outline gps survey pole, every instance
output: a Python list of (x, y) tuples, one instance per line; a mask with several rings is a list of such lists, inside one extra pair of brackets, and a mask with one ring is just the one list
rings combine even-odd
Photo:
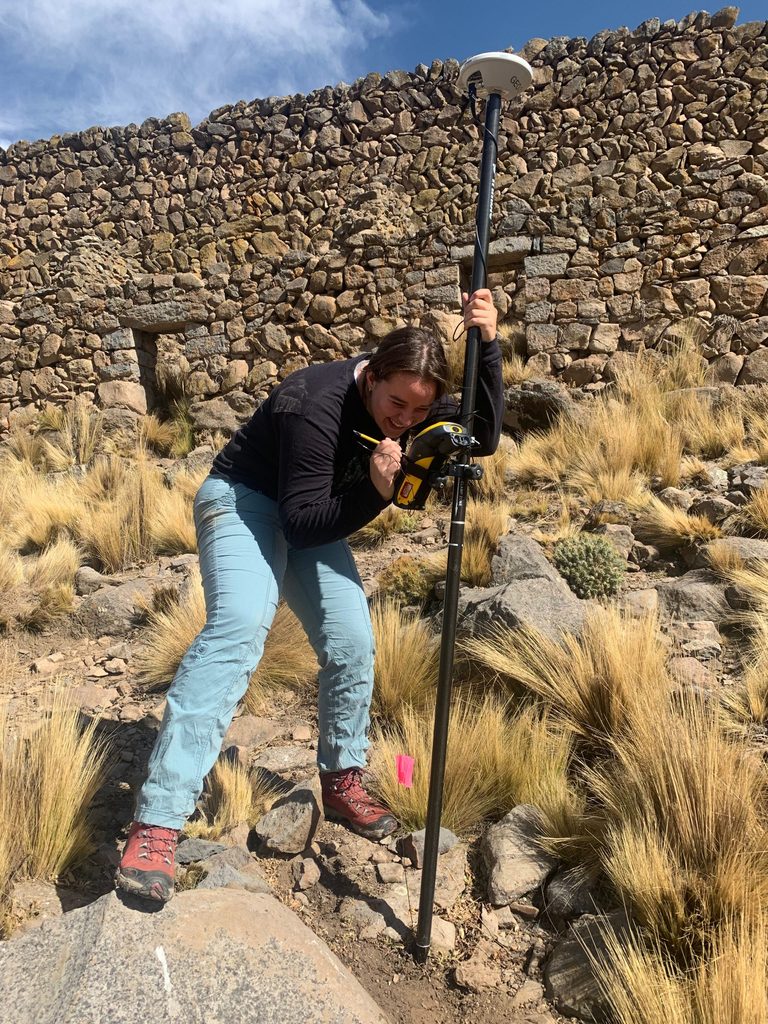
[[(449, 472), (454, 476), (453, 505), (450, 531), (431, 765), (422, 878), (414, 955), (417, 962), (425, 963), (429, 955), (442, 805), (453, 674), (454, 650), (463, 546), (468, 479), (479, 477), (478, 467), (471, 464), (470, 448), (450, 464)], [(459, 70), (458, 86), (468, 91), (473, 103), (476, 97), (487, 97), (470, 294), (486, 285), (490, 228), (493, 205), (500, 116), (502, 100), (516, 96), (530, 85), (533, 71), (522, 58), (501, 52), (480, 54), (465, 61)], [(471, 327), (467, 334), (462, 393), (459, 417), (462, 426), (472, 435), (481, 342), (479, 328)]]

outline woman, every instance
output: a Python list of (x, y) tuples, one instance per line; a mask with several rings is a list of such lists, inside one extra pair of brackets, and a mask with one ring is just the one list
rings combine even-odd
[[(207, 615), (206, 625), (186, 652), (167, 695), (167, 706), (117, 875), (120, 888), (162, 902), (173, 896), (174, 854), (179, 829), (195, 807), (205, 777), (218, 756), (224, 736), (261, 653), (281, 595), (304, 626), (319, 661), (318, 760), (325, 813), (369, 838), (380, 839), (396, 829), (396, 819), (362, 785), (373, 678), (374, 645), (367, 602), (345, 538), (376, 517), (391, 502), (407, 436), (411, 428), (457, 415), (457, 403), (445, 395), (447, 368), (442, 346), (433, 334), (418, 328), (402, 328), (385, 337), (373, 354), (306, 367), (285, 379), (221, 451), (195, 499), (194, 513)], [(464, 324), (478, 327), (482, 338), (475, 434), (481, 445), (478, 454), (491, 454), (499, 443), (503, 406), (500, 347), (496, 341), (496, 312), (488, 289), (464, 297)], [(356, 432), (383, 438), (372, 452), (361, 447)]]

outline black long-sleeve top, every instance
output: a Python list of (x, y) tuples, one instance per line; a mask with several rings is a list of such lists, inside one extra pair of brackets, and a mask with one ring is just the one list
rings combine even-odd
[[(292, 374), (276, 387), (244, 426), (238, 429), (213, 462), (213, 472), (235, 482), (241, 482), (277, 501), (285, 538), (295, 549), (317, 546), (346, 537), (372, 520), (390, 503), (376, 489), (369, 476), (369, 453), (354, 434), (354, 430), (378, 438), (382, 433), (366, 409), (355, 378), (355, 367), (369, 357), (365, 354), (351, 359), (308, 366)], [(477, 455), (493, 454), (498, 444), (503, 416), (503, 393), (500, 345), (496, 341), (481, 344), (474, 435), (480, 443)], [(424, 421), (416, 426), (416, 433), (436, 420), (457, 419), (458, 403), (448, 395), (435, 401)], [(408, 434), (400, 439), (401, 448), (407, 444)]]

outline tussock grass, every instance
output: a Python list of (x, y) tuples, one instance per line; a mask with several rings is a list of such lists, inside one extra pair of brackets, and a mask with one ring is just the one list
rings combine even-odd
[(371, 612), (376, 648), (372, 713), (376, 718), (396, 722), (406, 707), (423, 708), (435, 690), (439, 660), (439, 638), (432, 633), (425, 622), (405, 612), (395, 600), (384, 598), (374, 603)]
[(141, 418), (139, 426), (139, 441), (146, 448), (163, 456), (171, 456), (178, 441), (179, 429), (173, 421), (162, 420), (154, 414), (147, 414)]
[(379, 589), (381, 594), (403, 605), (423, 605), (432, 594), (436, 582), (445, 576), (445, 555), (420, 558), (404, 555), (397, 558), (384, 569), (379, 577)]
[(737, 523), (745, 533), (762, 537), (768, 536), (768, 485), (754, 492), (746, 503), (742, 505), (737, 514)]
[(488, 586), (492, 578), (491, 562), (501, 537), (509, 530), (510, 507), (507, 500), (471, 500), (467, 502), (465, 532), (461, 574), (462, 580), (472, 586)]
[(0, 628), (7, 628), (14, 621), (20, 602), (20, 590), (24, 577), (23, 562), (16, 552), (0, 541)]
[(706, 556), (711, 568), (723, 578), (730, 579), (732, 573), (745, 567), (743, 559), (739, 553), (725, 541), (716, 540), (707, 544)]
[(546, 433), (530, 434), (510, 457), (509, 472), (520, 483), (548, 482), (570, 487), (594, 502), (601, 499), (626, 500), (654, 478), (666, 485), (678, 484), (683, 453), (683, 437), (679, 428), (665, 419), (663, 394), (657, 390), (650, 390), (630, 399), (617, 398), (609, 394), (579, 406), (573, 415), (561, 418)]
[(470, 482), (470, 493), (476, 500), (495, 501), (505, 492), (506, 474), (510, 451), (509, 446), (503, 438), (493, 455), (483, 457), (480, 461), (483, 471), (483, 475), (479, 480)]
[(224, 833), (241, 824), (253, 827), (273, 803), (278, 793), (269, 787), (264, 777), (220, 756), (206, 780), (202, 801), (203, 816), (185, 823), (184, 832), (188, 835), (209, 840), (216, 840)]
[(636, 536), (645, 542), (656, 546), (662, 551), (673, 551), (685, 544), (698, 543), (706, 544), (723, 536), (723, 530), (703, 515), (692, 515), (681, 509), (669, 506), (654, 495), (650, 495), (640, 509), (639, 517), (634, 530)]
[[(103, 778), (108, 756), (107, 747), (95, 736), (96, 721), (84, 726), (78, 709), (68, 705), (64, 689), (59, 687), (53, 691), (50, 707), (34, 730), (22, 736), (10, 729), (7, 720), (0, 721), (0, 735), (4, 736), (0, 750), (0, 813), (3, 827), (0, 831), (0, 899), (8, 896), (13, 877), (54, 879), (90, 851), (91, 835), (86, 812)], [(0, 709), (0, 718), (5, 719), (5, 711)]]
[(116, 475), (114, 494), (95, 504), (88, 515), (79, 522), (76, 527), (78, 538), (89, 555), (107, 572), (117, 572), (133, 564), (149, 560), (155, 552), (152, 536), (153, 522), (165, 488), (161, 473), (142, 457), (134, 463), (124, 463), (122, 477)]
[(728, 924), (713, 935), (710, 950), (696, 959), (690, 970), (683, 970), (666, 956), (663, 945), (656, 939), (633, 935), (631, 939), (618, 940), (611, 932), (606, 934), (607, 960), (600, 962), (592, 958), (595, 974), (611, 1008), (614, 1020), (619, 1024), (763, 1024), (768, 1018), (768, 991), (765, 984), (767, 968), (768, 928), (764, 919), (754, 923), (738, 920)]
[(691, 455), (711, 459), (727, 454), (730, 450), (743, 445), (746, 435), (746, 424), (737, 399), (727, 406), (714, 405), (709, 397), (702, 397), (694, 392), (678, 392), (667, 395), (666, 417), (676, 423), (681, 432), (685, 451)]
[(202, 483), (209, 474), (208, 466), (195, 470), (186, 469), (175, 477), (172, 488), (191, 500), (193, 500)]
[(48, 414), (47, 420), (42, 422), (41, 427), (48, 421), (56, 424), (49, 437), (45, 432), (40, 435), (40, 451), (45, 468), (54, 471), (61, 471), (76, 465), (87, 465), (93, 460), (103, 440), (103, 415), (92, 406), (82, 400), (75, 400), (68, 404), (62, 416)]
[(155, 552), (170, 555), (197, 552), (197, 537), (193, 518), (192, 501), (180, 490), (164, 488), (158, 494), (149, 532), (152, 545)]
[(512, 387), (532, 378), (533, 372), (531, 368), (526, 364), (525, 360), (520, 354), (512, 352), (503, 356), (502, 367), (502, 379), (505, 387)]
[[(479, 705), (462, 698), (454, 702), (449, 729), (443, 801), (442, 823), (457, 833), (464, 833), (485, 819), (501, 817), (518, 803), (532, 803), (540, 809), (543, 821), (562, 817), (573, 799), (565, 774), (570, 748), (567, 738), (531, 709), (513, 716), (509, 705), (489, 695)], [(398, 724), (376, 733), (371, 764), (378, 792), (406, 829), (424, 828), (428, 795), (433, 725), (431, 716), (406, 707)], [(395, 758), (400, 753), (415, 757), (413, 787), (408, 789), (398, 784)]]
[(633, 728), (616, 735), (611, 744), (611, 760), (585, 771), (585, 780), (607, 823), (600, 855), (603, 870), (634, 917), (685, 963), (705, 949), (713, 931), (734, 919), (757, 921), (768, 897), (768, 834), (766, 820), (764, 769), (759, 758), (741, 743), (723, 735), (717, 713), (696, 699), (688, 699), (679, 712), (638, 717)]
[[(143, 684), (151, 688), (162, 688), (171, 682), (186, 651), (206, 623), (205, 601), (199, 574), (196, 570), (191, 579), (184, 599), (156, 611), (148, 610), (148, 624), (143, 635), (143, 644), (136, 657), (138, 677)], [(251, 679), (244, 703), (249, 710), (259, 712), (269, 692), (276, 688), (302, 686), (313, 680), (316, 670), (316, 660), (300, 625), (286, 605), (280, 604), (269, 634), (261, 661)]]
[(74, 581), (75, 574), (81, 563), (81, 553), (76, 544), (68, 538), (62, 537), (46, 548), (32, 561), (27, 569), (27, 581), (34, 590), (42, 591), (48, 588), (64, 585), (71, 585)]
[(352, 535), (351, 542), (368, 547), (376, 547), (382, 545), (386, 540), (394, 535), (411, 533), (417, 529), (417, 515), (390, 504), (371, 522)]
[(543, 702), (553, 718), (573, 739), (582, 757), (606, 756), (617, 737), (633, 730), (641, 719), (661, 713), (667, 702), (672, 686), (666, 667), (666, 653), (659, 639), (657, 620), (652, 616), (634, 618), (614, 607), (594, 609), (586, 618), (581, 639), (569, 634), (559, 643), (533, 630), (514, 631), (506, 627), (496, 627), (485, 636), (469, 638), (462, 644), (468, 654), (498, 676), (499, 681), (514, 693), (526, 692)]
[(60, 537), (71, 536), (82, 513), (82, 506), (77, 495), (77, 483), (72, 479), (54, 480), (17, 468), (11, 471), (8, 487), (4, 495), (4, 522), (0, 529), (9, 545), (22, 553), (42, 550)]

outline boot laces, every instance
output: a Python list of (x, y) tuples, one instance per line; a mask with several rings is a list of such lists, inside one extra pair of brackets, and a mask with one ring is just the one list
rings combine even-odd
[(369, 816), (386, 810), (377, 806), (362, 784), (362, 773), (360, 769), (351, 769), (334, 781), (334, 789), (338, 795), (343, 795), (348, 802), (359, 812)]
[(171, 864), (176, 843), (176, 832), (165, 828), (149, 826), (145, 826), (138, 833), (139, 838), (144, 840), (140, 845), (139, 858), (151, 860), (159, 856), (167, 864)]

